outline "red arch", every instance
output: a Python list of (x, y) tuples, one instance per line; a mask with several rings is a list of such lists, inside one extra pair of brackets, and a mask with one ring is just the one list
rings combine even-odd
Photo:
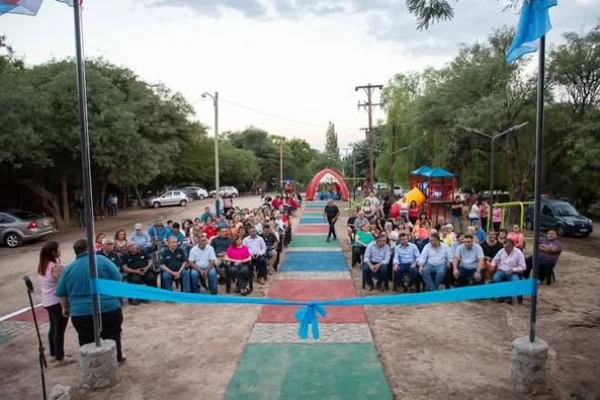
[(344, 180), (336, 171), (329, 169), (323, 169), (315, 175), (309, 184), (306, 193), (306, 200), (310, 201), (314, 200), (315, 194), (321, 179), (327, 174), (331, 175), (337, 180), (340, 196), (342, 201), (347, 201), (349, 197), (349, 192), (346, 184)]

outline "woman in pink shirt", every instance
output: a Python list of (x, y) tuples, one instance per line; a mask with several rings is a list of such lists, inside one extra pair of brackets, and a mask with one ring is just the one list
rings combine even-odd
[(64, 335), (68, 322), (68, 317), (63, 316), (63, 313), (59, 298), (55, 294), (59, 278), (63, 270), (60, 260), (60, 251), (58, 242), (54, 241), (50, 241), (45, 243), (41, 250), (38, 271), (42, 297), (42, 304), (48, 313), (50, 325), (48, 335), (50, 356), (63, 365), (74, 362), (74, 359), (64, 353)]
[(525, 247), (525, 238), (523, 234), (520, 229), (519, 225), (515, 224), (516, 225), (513, 225), (512, 231), (507, 235), (507, 239), (509, 239), (513, 241), (515, 245), (519, 250), (523, 251)]
[(251, 255), (247, 247), (243, 245), (242, 237), (240, 235), (236, 235), (233, 239), (231, 244), (226, 251), (223, 261), (230, 265), (230, 276), (236, 277), (236, 292), (240, 292), (244, 296), (248, 295), (250, 291), (248, 287), (248, 280), (252, 279), (253, 273), (252, 274), (250, 263), (252, 259)]
[(492, 216), (492, 221), (493, 229), (495, 232), (499, 232), (501, 228), (502, 218), (502, 209), (499, 207), (497, 207), (493, 209)]

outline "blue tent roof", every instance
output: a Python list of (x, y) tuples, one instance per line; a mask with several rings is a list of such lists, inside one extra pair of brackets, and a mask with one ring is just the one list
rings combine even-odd
[(442, 168), (438, 167), (431, 169), (421, 175), (431, 178), (449, 178), (454, 177), (454, 175), (448, 171)]
[(427, 166), (422, 166), (410, 172), (410, 174), (415, 175), (424, 176), (428, 176), (426, 175), (430, 170), (431, 172), (431, 168)]

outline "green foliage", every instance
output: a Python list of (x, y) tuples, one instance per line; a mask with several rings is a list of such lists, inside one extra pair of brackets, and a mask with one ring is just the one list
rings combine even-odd
[(325, 145), (325, 155), (327, 156), (327, 160), (326, 164), (328, 168), (338, 169), (340, 162), (340, 150), (338, 142), (338, 136), (333, 123), (329, 122), (325, 137), (326, 142)]
[[(456, 57), (443, 68), (427, 70), (419, 74), (398, 74), (386, 85), (383, 95), (387, 117), (387, 126), (382, 126), (384, 150), (377, 159), (377, 179), (387, 182), (389, 174), (389, 154), (392, 148), (398, 149), (411, 145), (410, 150), (397, 154), (392, 173), (395, 181), (407, 182), (409, 171), (422, 165), (441, 166), (456, 174), (460, 186), (484, 190), (489, 188), (490, 139), (461, 128), (470, 127), (492, 137), (524, 122), (529, 122), (528, 126), (495, 139), (496, 159), (495, 188), (508, 189), (516, 200), (526, 198), (532, 195), (535, 151), (536, 76), (526, 74), (525, 60), (509, 65), (504, 58), (513, 36), (512, 28), (493, 31), (486, 43), (477, 43), (462, 47)], [(544, 190), (558, 196), (571, 198), (584, 209), (598, 200), (600, 192), (592, 183), (600, 178), (600, 134), (600, 26), (582, 35), (571, 33), (565, 35), (566, 43), (555, 48), (549, 54), (547, 85), (547, 105), (545, 111)], [(396, 127), (396, 137), (391, 136), (391, 125)]]
[[(454, 19), (454, 10), (450, 0), (406, 0), (406, 5), (409, 12), (417, 17), (417, 29), (422, 30), (427, 30), (431, 24), (441, 21), (446, 21)], [(514, 9), (522, 4), (523, 0), (502, 0), (505, 4), (505, 9)], [(454, 2), (458, 2), (460, 0), (454, 0)]]

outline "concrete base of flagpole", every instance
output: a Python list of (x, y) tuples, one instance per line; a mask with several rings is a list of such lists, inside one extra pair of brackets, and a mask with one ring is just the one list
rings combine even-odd
[(546, 392), (547, 388), (546, 368), (549, 346), (544, 340), (537, 339), (532, 344), (527, 336), (515, 339), (512, 343), (510, 371), (512, 384), (515, 389), (522, 393), (533, 394), (538, 394)]
[(118, 382), (118, 365), (117, 360), (116, 345), (113, 340), (101, 340), (101, 347), (97, 347), (94, 342), (80, 347), (80, 356), (81, 354), (80, 368), (82, 376), (82, 386), (88, 390), (93, 390), (115, 386)]

